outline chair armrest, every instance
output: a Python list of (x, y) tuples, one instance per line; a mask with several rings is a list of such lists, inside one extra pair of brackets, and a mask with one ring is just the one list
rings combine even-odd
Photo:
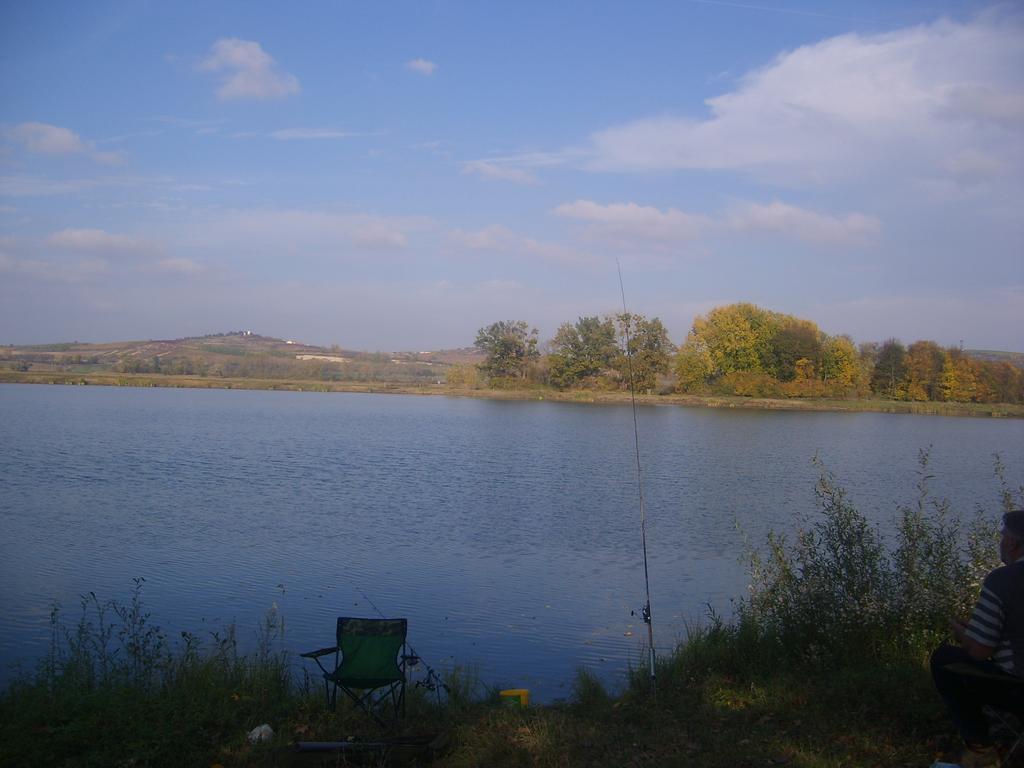
[(339, 647), (334, 647), (324, 648), (300, 654), (300, 657), (307, 658), (316, 659), (322, 656), (334, 653), (338, 651)]

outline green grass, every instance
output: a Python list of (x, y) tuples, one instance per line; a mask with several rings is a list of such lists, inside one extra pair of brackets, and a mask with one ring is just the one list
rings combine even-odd
[[(706, 766), (780, 765), (805, 766), (924, 765), (953, 737), (921, 664), (841, 669), (815, 675), (786, 668), (753, 667), (749, 653), (758, 649), (722, 628), (697, 632), (671, 656), (659, 661), (657, 692), (651, 695), (645, 675), (637, 675), (623, 693), (610, 695), (593, 676), (581, 671), (571, 701), (550, 706), (511, 710), (470, 680), (442, 707), (419, 689), (411, 689), (407, 716), (393, 734), (450, 733), (450, 746), (436, 764), (451, 766), (701, 765)], [(317, 686), (291, 674), (284, 654), (242, 657), (223, 647), (200, 654), (178, 653), (158, 686), (125, 682), (93, 685), (63, 677), (50, 687), (40, 678), (13, 685), (0, 700), (0, 764), (87, 766), (242, 765), (320, 764), (291, 752), (294, 741), (353, 739), (372, 742), (386, 734), (371, 721), (342, 702), (337, 713), (327, 713)], [(247, 731), (266, 721), (276, 731), (272, 743), (254, 746), (246, 740)]]

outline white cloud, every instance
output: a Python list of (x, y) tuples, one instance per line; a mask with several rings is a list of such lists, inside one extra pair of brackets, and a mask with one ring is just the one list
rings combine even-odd
[(590, 254), (573, 247), (518, 235), (504, 226), (496, 225), (481, 230), (473, 231), (454, 230), (449, 233), (449, 238), (455, 247), (472, 251), (499, 253), (514, 257), (564, 264), (592, 264), (596, 259)]
[(408, 238), (405, 232), (399, 230), (390, 222), (372, 217), (362, 217), (351, 222), (352, 227), (348, 234), (353, 245), (371, 248), (403, 248), (408, 245)]
[(50, 155), (84, 155), (99, 163), (114, 164), (122, 162), (123, 158), (118, 153), (97, 151), (94, 144), (82, 139), (70, 129), (45, 123), (33, 122), (23, 122), (3, 132), (6, 137), (24, 146), (27, 151), (37, 154)]
[(1019, 91), (1010, 92), (983, 84), (972, 84), (968, 85), (953, 85), (946, 90), (946, 99), (942, 109), (946, 116), (973, 121), (978, 118), (1019, 128), (1024, 122), (1024, 94)]
[(186, 275), (192, 275), (201, 273), (207, 270), (205, 267), (191, 259), (185, 258), (169, 258), (160, 260), (157, 264), (157, 268), (161, 271), (171, 273)]
[(334, 129), (310, 128), (295, 128), (291, 129), (283, 129), (274, 131), (270, 134), (272, 138), (283, 141), (292, 140), (307, 140), (340, 139), (348, 138), (357, 134), (354, 134)]
[(506, 165), (482, 160), (464, 162), (462, 170), (463, 174), (475, 174), (488, 179), (496, 179), (521, 184), (533, 185), (538, 183), (537, 177), (531, 172)]
[(450, 236), (462, 247), (472, 250), (507, 250), (514, 246), (515, 237), (511, 231), (502, 225), (496, 225), (481, 230), (468, 232), (460, 230), (454, 230)]
[(196, 245), (230, 249), (243, 252), (272, 252), (276, 254), (319, 254), (339, 258), (354, 256), (360, 250), (400, 250), (409, 246), (409, 233), (431, 227), (429, 220), (415, 217), (403, 218), (367, 214), (323, 211), (267, 209), (230, 211), (193, 231)]
[(32, 197), (67, 194), (79, 191), (92, 184), (84, 184), (80, 181), (54, 181), (37, 177), (27, 176), (6, 176), (0, 178), (0, 196), (9, 197)]
[(437, 68), (437, 64), (431, 61), (421, 58), (417, 58), (407, 62), (406, 67), (412, 71), (428, 76), (432, 75)]
[(541, 241), (527, 237), (522, 239), (521, 246), (523, 254), (537, 257), (545, 261), (569, 264), (593, 264), (598, 260), (590, 254), (573, 247), (560, 244)]
[(489, 294), (505, 295), (510, 292), (523, 290), (526, 287), (521, 283), (514, 280), (491, 279), (482, 282), (475, 286), (472, 290), (479, 290)]
[(622, 239), (636, 239), (666, 242), (675, 242), (694, 238), (709, 224), (709, 220), (701, 214), (690, 214), (671, 208), (664, 211), (654, 207), (638, 205), (634, 203), (616, 203), (604, 205), (588, 200), (578, 200), (556, 207), (553, 212), (557, 216), (583, 221), (595, 226), (600, 232)]
[(27, 277), (39, 280), (68, 283), (78, 283), (107, 271), (108, 264), (103, 259), (91, 259), (81, 260), (75, 263), (67, 264), (36, 259), (19, 259), (0, 252), (0, 273), (5, 273)]
[(1024, 173), (1024, 16), (997, 11), (965, 24), (945, 21), (874, 36), (843, 35), (779, 55), (773, 62), (744, 76), (733, 91), (708, 100), (710, 115), (705, 118), (667, 116), (646, 118), (608, 128), (591, 136), (588, 167), (598, 170), (637, 171), (688, 169), (738, 170), (787, 184), (873, 178), (878, 171), (896, 179), (946, 174), (948, 158), (982, 150), (992, 160), (973, 172), (1009, 172), (1019, 180)]
[(200, 65), (203, 70), (223, 73), (223, 78), (217, 94), (221, 100), (250, 99), (262, 100), (283, 98), (299, 92), (301, 88), (298, 80), (294, 75), (281, 71), (272, 57), (264, 51), (259, 43), (235, 38), (222, 38), (214, 43), (209, 54)]
[(694, 240), (704, 235), (729, 229), (741, 232), (768, 232), (820, 244), (841, 244), (862, 243), (881, 232), (881, 224), (877, 218), (859, 213), (849, 213), (839, 216), (820, 213), (777, 201), (768, 204), (744, 203), (730, 213), (709, 215), (689, 213), (672, 208), (664, 209), (630, 203), (600, 204), (586, 199), (557, 206), (552, 212), (557, 216), (583, 222), (589, 226), (588, 237), (601, 240), (610, 245), (634, 247), (641, 242), (674, 245)]
[(46, 241), (49, 245), (72, 250), (92, 252), (109, 252), (132, 253), (147, 250), (147, 245), (140, 239), (125, 235), (109, 233), (99, 229), (64, 229), (49, 236)]
[(754, 203), (748, 204), (729, 218), (730, 225), (740, 231), (756, 231), (777, 233), (816, 243), (846, 244), (863, 242), (881, 231), (881, 224), (877, 218), (858, 213), (851, 213), (841, 216), (830, 216), (783, 203), (778, 200), (765, 205)]
[(25, 122), (6, 130), (6, 136), (22, 144), (31, 152), (46, 154), (75, 154), (86, 153), (90, 149), (79, 136), (67, 128), (36, 122)]

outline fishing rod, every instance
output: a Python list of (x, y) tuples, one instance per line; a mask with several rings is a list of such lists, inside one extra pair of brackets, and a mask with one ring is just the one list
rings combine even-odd
[(621, 269), (621, 263), (616, 259), (624, 316), (623, 324), (626, 346), (627, 366), (631, 398), (633, 420), (637, 483), (638, 490), (646, 601), (642, 609), (642, 618), (648, 629), (649, 653), (649, 675), (652, 694), (656, 692), (655, 653), (651, 607), (647, 549), (645, 504), (640, 457), (634, 377), (629, 329), (631, 318), (626, 305)]
[[(451, 690), (448, 686), (425, 659), (416, 650), (410, 642), (405, 641), (414, 664), (422, 662), (428, 674), (424, 680), (417, 680), (414, 685), (428, 690), (437, 692), (438, 701), (440, 705), (440, 690), (444, 690), (445, 694), (450, 694)], [(367, 594), (352, 580), (348, 579), (350, 585), (354, 588), (382, 619), (388, 619)]]

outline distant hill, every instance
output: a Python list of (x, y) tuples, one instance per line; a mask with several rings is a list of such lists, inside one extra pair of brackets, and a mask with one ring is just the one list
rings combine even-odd
[(966, 354), (977, 359), (992, 362), (1005, 362), (1019, 368), (1024, 369), (1024, 353), (987, 350), (965, 350)]
[(85, 373), (112, 372), (235, 377), (290, 378), (342, 381), (389, 381), (407, 383), (442, 381), (451, 365), (480, 362), (484, 356), (474, 348), (413, 352), (369, 352), (343, 349), (337, 346), (324, 347), (242, 331), (233, 331), (204, 336), (165, 340), (127, 341), (94, 344), (75, 342), (0, 347), (0, 369)]

